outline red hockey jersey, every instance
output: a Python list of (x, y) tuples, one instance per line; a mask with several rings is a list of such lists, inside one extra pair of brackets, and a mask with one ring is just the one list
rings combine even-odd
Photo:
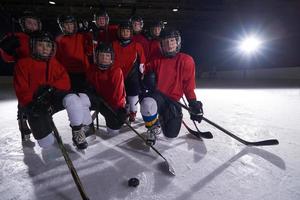
[(186, 54), (182, 53), (178, 53), (175, 57), (171, 58), (167, 58), (163, 57), (154, 60), (150, 62), (145, 65), (145, 73), (152, 71), (156, 73), (157, 84), (156, 88), (163, 93), (175, 101), (179, 101), (181, 97), (185, 94), (186, 98), (190, 100), (191, 99), (197, 99), (194, 91), (195, 87), (195, 65), (194, 61), (192, 57)]
[(94, 35), (97, 37), (93, 39), (96, 40), (99, 44), (99, 42), (110, 43), (111, 43), (119, 38), (117, 36), (118, 25), (108, 25), (107, 29), (105, 30), (98, 30), (96, 34)]
[(122, 46), (121, 45), (119, 41), (114, 41), (113, 43), (113, 47), (115, 54), (115, 61), (119, 63), (120, 63), (122, 71), (123, 71), (124, 79), (126, 79), (134, 64), (138, 56), (140, 57), (140, 64), (144, 64), (146, 60), (144, 53), (143, 48), (140, 43), (132, 42), (128, 45), (124, 47)]
[(149, 54), (147, 58), (147, 62), (149, 62), (153, 60), (161, 57), (162, 55), (160, 47), (160, 41), (155, 39), (153, 39), (149, 41)]
[(20, 59), (17, 63), (15, 67), (14, 80), (14, 86), (16, 95), (21, 106), (25, 106), (32, 101), (34, 94), (39, 87), (43, 85), (49, 85), (61, 90), (68, 91), (70, 88), (70, 82), (69, 77), (65, 69), (55, 58), (51, 58), (48, 62), (36, 60), (30, 57)]
[(90, 37), (86, 34), (88, 33), (75, 33), (77, 34), (69, 35), (64, 35), (58, 36), (56, 40), (57, 44), (57, 48), (56, 57), (59, 62), (65, 67), (68, 72), (73, 73), (84, 73), (88, 70), (89, 66), (88, 56), (92, 56), (92, 51), (91, 46), (92, 48)]
[(141, 33), (138, 34), (134, 35), (133, 34), (132, 41), (135, 42), (140, 43), (142, 45), (144, 52), (145, 57), (148, 58), (149, 56), (149, 42), (145, 36)]
[(96, 90), (97, 94), (101, 96), (113, 109), (124, 108), (125, 106), (125, 99), (126, 95), (125, 90), (123, 74), (121, 69), (119, 65), (115, 63), (114, 63), (112, 67), (106, 70), (102, 70), (98, 69), (96, 65), (92, 65), (87, 74), (87, 79), (90, 85), (92, 85)]

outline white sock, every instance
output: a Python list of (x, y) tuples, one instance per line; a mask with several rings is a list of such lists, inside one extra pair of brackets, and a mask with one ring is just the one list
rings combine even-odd
[(77, 126), (81, 124), (82, 124), (83, 118), (83, 107), (80, 98), (75, 94), (68, 94), (63, 100), (63, 104), (66, 109), (70, 123), (71, 126)]
[(79, 93), (80, 101), (81, 99), (82, 109), (83, 120), (82, 123), (84, 125), (88, 125), (92, 123), (92, 117), (90, 111), (90, 109), (89, 109), (91, 105), (91, 103), (88, 96), (84, 93)]
[(47, 148), (51, 147), (54, 143), (55, 139), (52, 133), (54, 132), (52, 132), (45, 137), (41, 139), (37, 140), (38, 143), (41, 148)]
[(128, 102), (130, 105), (130, 112), (137, 112), (137, 105), (136, 105), (138, 101), (138, 96), (128, 96), (128, 101), (130, 102)]
[(115, 135), (119, 134), (119, 129), (111, 129), (108, 127), (107, 126), (107, 131), (108, 135)]

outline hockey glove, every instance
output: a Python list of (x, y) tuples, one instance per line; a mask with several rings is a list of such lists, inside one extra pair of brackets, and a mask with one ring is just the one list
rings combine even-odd
[(199, 122), (197, 123), (201, 123), (203, 116), (203, 107), (201, 101), (193, 100), (189, 100), (189, 107), (191, 111), (190, 114), (190, 119)]
[(156, 74), (154, 72), (150, 72), (146, 74), (145, 73), (143, 80), (142, 79), (143, 89), (145, 90), (154, 91), (156, 88)]
[(34, 97), (32, 102), (30, 106), (33, 113), (36, 114), (47, 112), (51, 112), (52, 108), (51, 107), (51, 97), (53, 94), (55, 90), (55, 88), (51, 86), (47, 85), (42, 85), (44, 86), (40, 86), (34, 95)]
[(11, 55), (15, 55), (16, 53), (16, 47), (17, 49), (20, 45), (20, 42), (17, 36), (13, 35), (9, 36), (8, 36), (3, 39), (0, 43), (0, 48), (2, 48), (7, 54)]
[(39, 87), (34, 96), (34, 99), (37, 101), (44, 102), (49, 101), (52, 94), (54, 93), (55, 89), (54, 87), (47, 85), (43, 85)]

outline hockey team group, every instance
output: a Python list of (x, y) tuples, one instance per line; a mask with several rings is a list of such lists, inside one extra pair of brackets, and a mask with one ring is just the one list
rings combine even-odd
[(86, 149), (89, 143), (96, 138), (94, 125), (91, 110), (99, 113), (105, 118), (107, 134), (112, 136), (117, 135), (124, 122), (134, 123), (138, 109), (138, 105), (147, 130), (145, 137), (146, 145), (154, 145), (158, 134), (162, 133), (166, 138), (176, 138), (180, 131), (183, 116), (181, 108), (177, 103), (184, 95), (188, 101), (191, 119), (200, 123), (203, 116), (202, 103), (197, 99), (194, 91), (195, 87), (195, 63), (191, 56), (180, 52), (181, 46), (181, 37), (178, 29), (164, 28), (164, 24), (160, 21), (149, 23), (147, 32), (143, 31), (144, 26), (143, 19), (138, 16), (134, 16), (119, 25), (109, 25), (109, 17), (105, 9), (94, 14), (94, 24), (85, 26), (77, 22), (76, 15), (68, 14), (59, 16), (57, 20), (61, 33), (54, 39), (50, 33), (46, 32), (39, 17), (30, 11), (24, 11), (23, 15), (19, 18), (20, 32), (13, 31), (6, 34), (0, 42), (0, 55), (2, 60), (8, 63), (13, 63), (14, 67), (13, 83), (18, 102), (18, 122), (23, 141), (28, 140), (31, 134), (37, 141), (40, 147), (46, 149), (54, 145), (53, 126), (51, 126), (52, 115), (65, 109), (69, 120), (66, 125), (72, 127), (72, 140), (78, 149)]

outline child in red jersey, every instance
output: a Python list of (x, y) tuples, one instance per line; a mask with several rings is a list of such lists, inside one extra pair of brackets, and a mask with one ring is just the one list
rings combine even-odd
[(147, 62), (149, 62), (153, 60), (162, 56), (161, 52), (160, 41), (160, 34), (163, 29), (164, 29), (164, 25), (163, 22), (159, 21), (154, 21), (156, 22), (151, 23), (149, 27), (149, 35), (148, 37), (149, 51), (147, 59)]
[(130, 23), (132, 27), (133, 32), (132, 41), (135, 42), (140, 43), (142, 45), (146, 59), (149, 57), (149, 43), (146, 37), (143, 32), (144, 23), (143, 19), (139, 16), (132, 16), (130, 19)]
[(113, 47), (115, 54), (115, 58), (116, 62), (120, 63), (123, 72), (127, 97), (127, 105), (129, 113), (129, 121), (131, 122), (135, 121), (136, 114), (137, 112), (137, 108), (138, 96), (140, 92), (140, 77), (142, 72), (143, 72), (145, 60), (144, 50), (140, 44), (132, 41), (132, 32), (131, 25), (128, 21), (124, 23), (119, 25), (118, 34), (119, 40), (113, 42)]
[[(118, 133), (120, 128), (126, 119), (125, 100), (126, 95), (125, 90), (123, 74), (119, 63), (115, 62), (114, 56), (114, 52), (111, 46), (107, 44), (103, 43), (99, 43), (96, 49), (96, 63), (92, 65), (87, 75), (89, 84), (91, 89), (89, 90), (88, 94), (92, 103), (92, 109), (98, 110), (105, 118), (106, 122), (107, 130), (108, 135), (114, 135)], [(100, 101), (99, 102), (99, 98), (103, 99), (115, 113), (115, 114), (111, 112), (109, 108)]]
[(94, 40), (99, 43), (101, 42), (104, 43), (109, 44), (116, 40), (117, 40), (117, 34), (118, 26), (116, 25), (109, 24), (109, 17), (108, 13), (104, 10), (102, 10), (100, 11), (95, 13), (94, 16), (95, 26), (96, 26), (93, 30), (94, 36)]
[[(36, 32), (41, 31), (42, 25), (40, 19), (33, 12), (29, 11), (24, 11), (22, 15), (19, 20), (19, 24), (22, 30), (22, 32), (9, 33), (1, 40), (0, 45), (0, 56), (2, 60), (6, 63), (11, 63), (14, 65), (20, 59), (31, 56), (30, 55), (29, 39), (31, 34)], [(18, 111), (17, 116), (19, 128), (22, 137), (22, 141), (26, 141), (29, 140), (31, 131), (28, 126), (26, 120), (25, 115), (21, 111), (18, 105)]]
[(91, 42), (90, 38), (87, 33), (79, 33), (77, 29), (77, 22), (76, 18), (72, 15), (63, 15), (58, 18), (58, 23), (63, 34), (56, 38), (57, 46), (57, 50), (56, 57), (59, 62), (65, 67), (70, 77), (71, 81), (71, 89), (75, 92), (81, 92), (85, 90), (87, 86), (83, 83), (86, 83), (86, 72), (89, 67), (89, 61), (88, 56), (92, 56)]
[(15, 68), (14, 83), (15, 92), (21, 107), (26, 115), (34, 137), (38, 142), (41, 147), (46, 148), (51, 147), (54, 142), (54, 138), (52, 134), (52, 130), (49, 115), (66, 108), (72, 129), (73, 141), (76, 146), (80, 149), (85, 149), (88, 145), (85, 138), (85, 134), (82, 127), (85, 125), (90, 124), (92, 120), (91, 118), (89, 109), (90, 103), (87, 96), (82, 96), (70, 93), (70, 82), (69, 77), (64, 67), (53, 57), (55, 52), (55, 44), (52, 37), (47, 33), (42, 32), (32, 36), (30, 40), (31, 52), (31, 57), (23, 58), (18, 61)]
[(147, 134), (147, 143), (151, 145), (155, 144), (156, 135), (160, 133), (160, 126), (162, 127), (162, 131), (165, 136), (169, 138), (174, 138), (178, 136), (181, 127), (182, 117), (182, 111), (180, 106), (176, 103), (184, 94), (188, 100), (190, 108), (195, 114), (191, 114), (191, 119), (201, 122), (203, 113), (202, 108), (202, 103), (196, 99), (196, 96), (194, 91), (195, 87), (195, 66), (193, 58), (186, 54), (179, 52), (181, 47), (181, 38), (179, 32), (175, 30), (164, 30), (161, 35), (161, 45), (163, 56), (146, 64), (145, 69), (145, 75), (144, 79), (148, 89), (151, 90), (143, 97), (141, 104), (141, 113), (148, 129)]

